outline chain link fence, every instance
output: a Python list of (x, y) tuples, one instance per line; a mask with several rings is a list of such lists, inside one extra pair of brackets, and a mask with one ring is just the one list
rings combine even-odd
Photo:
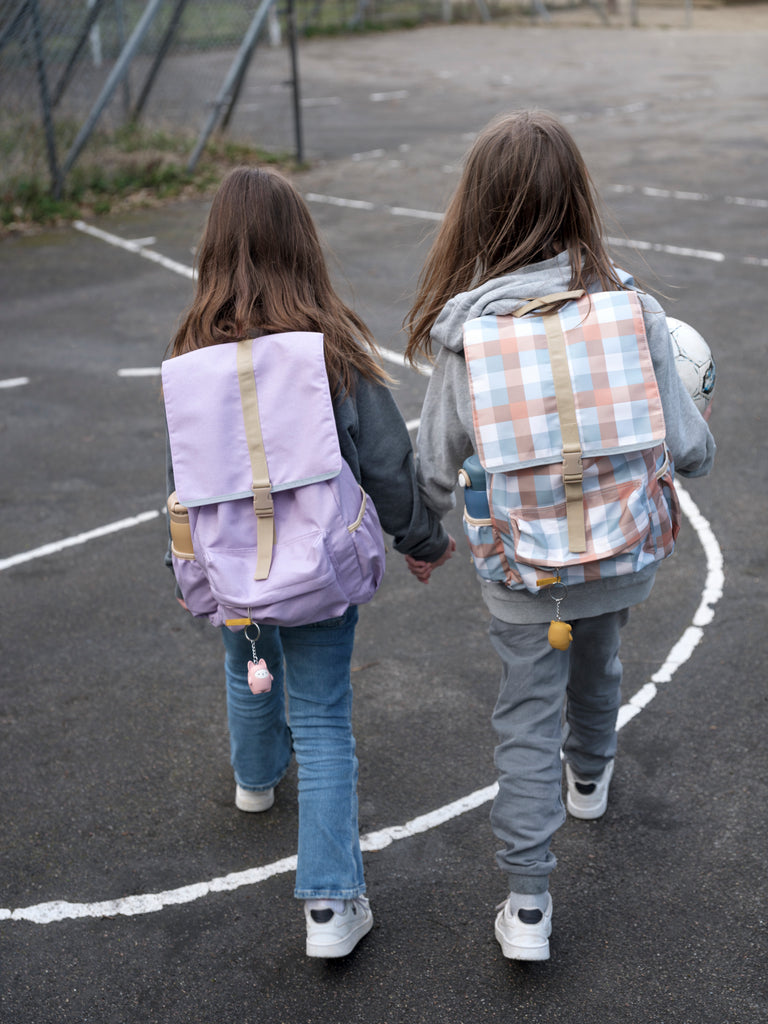
[(4, 180), (47, 166), (54, 196), (61, 193), (65, 180), (95, 132), (112, 132), (145, 116), (150, 96), (153, 116), (162, 118), (169, 61), (184, 55), (230, 50), (235, 58), (232, 72), (213, 103), (214, 115), (198, 139), (191, 166), (220, 118), (228, 119), (256, 45), (284, 45), (302, 34), (337, 32), (366, 27), (398, 27), (457, 17), (488, 20), (493, 16), (485, 0), (261, 0), (260, 4), (251, 0), (4, 0), (0, 17), (0, 156)]
[(353, 29), (403, 27), (439, 21), (487, 21), (510, 12), (547, 18), (548, 7), (589, 5), (603, 20), (617, 0), (0, 0), (0, 185), (26, 174), (49, 175), (52, 195), (59, 196), (70, 173), (93, 136), (117, 131), (129, 124), (170, 121), (180, 86), (175, 80), (179, 60), (197, 54), (201, 66), (212, 52), (226, 53), (231, 62), (226, 80), (212, 83), (201, 110), (187, 112), (185, 130), (208, 119), (190, 150), (190, 171), (215, 128), (227, 125), (256, 46), (288, 46), (295, 63), (295, 39), (303, 35), (349, 31)]

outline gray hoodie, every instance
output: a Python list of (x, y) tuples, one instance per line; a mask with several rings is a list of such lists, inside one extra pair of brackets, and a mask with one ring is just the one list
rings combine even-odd
[[(569, 289), (571, 270), (566, 252), (453, 297), (445, 306), (432, 328), (431, 337), (436, 360), (423, 405), (417, 447), (423, 493), (426, 503), (443, 517), (454, 505), (458, 470), (464, 460), (476, 450), (469, 385), (463, 350), (463, 326), (466, 321), (486, 314), (507, 315), (529, 300)], [(650, 295), (640, 293), (648, 342), (661, 397), (667, 432), (666, 440), (677, 473), (686, 476), (706, 475), (712, 466), (716, 446), (707, 425), (679, 379), (663, 309)], [(562, 607), (563, 617), (571, 620), (619, 610), (644, 601), (651, 590), (658, 565), (653, 565), (636, 574), (605, 579), (568, 587), (568, 596)], [(509, 590), (504, 584), (481, 580), (482, 595), (491, 613), (503, 621), (523, 623), (550, 621), (555, 606), (545, 591), (535, 595), (523, 590)], [(622, 280), (631, 285), (629, 276), (621, 272)]]

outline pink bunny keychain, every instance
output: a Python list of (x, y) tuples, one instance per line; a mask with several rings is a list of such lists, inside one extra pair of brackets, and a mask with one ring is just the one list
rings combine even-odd
[(251, 644), (253, 655), (253, 660), (248, 662), (248, 670), (247, 679), (250, 690), (255, 694), (270, 693), (273, 679), (264, 659), (257, 658), (256, 643), (260, 635), (259, 627), (254, 623), (258, 635), (252, 639), (248, 634), (248, 627), (245, 628), (245, 637)]

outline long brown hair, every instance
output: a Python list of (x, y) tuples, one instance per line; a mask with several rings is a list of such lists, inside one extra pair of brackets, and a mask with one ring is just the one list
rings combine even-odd
[(584, 288), (597, 283), (604, 291), (623, 288), (605, 248), (594, 186), (583, 159), (569, 131), (547, 111), (521, 111), (495, 118), (478, 136), (467, 157), (463, 173), (423, 267), (415, 301), (404, 323), (410, 335), (405, 354), (412, 364), (420, 353), (431, 356), (430, 330), (445, 305), (453, 296), (567, 250), (572, 270), (570, 289)]
[(365, 323), (341, 300), (332, 287), (316, 228), (304, 200), (286, 178), (270, 169), (243, 166), (228, 172), (213, 200), (197, 253), (197, 282), (194, 298), (168, 348), (172, 357), (207, 346), (273, 333), (301, 331), (322, 332), (328, 377), (334, 394), (353, 391), (354, 382), (353, 368), (370, 381), (385, 382), (391, 379), (375, 359), (378, 349)]

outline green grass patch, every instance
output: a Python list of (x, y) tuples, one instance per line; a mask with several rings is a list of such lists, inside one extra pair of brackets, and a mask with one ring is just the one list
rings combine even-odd
[[(64, 181), (60, 196), (54, 197), (43, 141), (38, 127), (14, 125), (0, 128), (0, 233), (28, 231), (36, 227), (57, 225), (94, 214), (100, 215), (133, 206), (151, 206), (184, 196), (203, 196), (211, 194), (229, 168), (240, 164), (276, 165), (288, 171), (298, 169), (291, 155), (271, 153), (223, 138), (212, 138), (191, 173), (186, 169), (196, 138), (183, 133), (129, 126), (111, 133), (103, 132), (94, 136)], [(57, 151), (65, 154), (75, 135), (75, 125), (57, 127)]]

